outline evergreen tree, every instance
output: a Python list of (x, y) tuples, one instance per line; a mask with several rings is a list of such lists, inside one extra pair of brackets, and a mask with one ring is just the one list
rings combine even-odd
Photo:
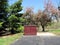
[[(21, 15), (23, 15), (23, 14), (20, 14), (18, 12), (20, 12), (22, 10), (22, 7), (21, 4), (22, 4), (22, 0), (19, 0), (10, 6), (8, 6), (8, 0), (0, 0), (0, 23), (3, 23), (1, 24), (0, 32), (4, 30), (6, 31), (5, 29), (7, 28), (9, 28), (9, 25), (11, 27), (12, 26), (13, 28), (11, 28), (11, 33), (14, 33), (14, 30), (17, 29), (18, 26), (16, 27), (16, 25), (18, 23), (21, 21), (19, 19), (21, 17)], [(11, 25), (11, 23), (14, 23), (15, 25)], [(14, 15), (14, 18), (11, 16)], [(11, 22), (11, 20), (15, 20)], [(15, 19), (16, 16), (17, 20)], [(20, 17), (19, 16), (20, 16)], [(11, 17), (11, 18), (10, 18)], [(19, 17), (19, 18), (18, 18)]]
[(7, 31), (5, 29), (7, 22), (6, 24), (7, 20), (8, 10), (7, 12), (8, 4), (8, 0), (0, 0), (0, 25), (1, 23), (0, 28), (0, 34), (1, 32), (0, 36), (3, 32), (3, 31)]
[[(22, 5), (21, 7), (22, 1), (23, 0), (18, 0), (18, 1), (11, 5), (10, 7), (9, 14), (10, 14), (8, 18), (9, 24), (10, 26), (11, 24), (11, 23), (15, 24), (11, 26), (13, 27), (9, 26), (12, 28), (10, 30), (12, 34), (15, 33), (16, 29), (17, 31), (18, 26), (15, 25), (21, 25), (17, 23), (20, 23), (20, 20), (19, 20), (22, 14), (18, 12), (22, 11)], [(15, 20), (11, 22), (10, 21), (10, 20)], [(14, 15), (14, 18), (11, 16)], [(17, 20), (15, 18), (16, 16)], [(11, 18), (10, 19), (10, 17), (11, 17)]]
[(10, 14), (13, 14), (19, 17), (20, 14), (18, 12), (22, 11), (22, 5), (21, 7), (22, 1), (23, 0), (18, 0), (18, 1), (10, 6)]
[(3, 20), (5, 20), (7, 16), (7, 12), (8, 4), (8, 0), (0, 0), (0, 21)]

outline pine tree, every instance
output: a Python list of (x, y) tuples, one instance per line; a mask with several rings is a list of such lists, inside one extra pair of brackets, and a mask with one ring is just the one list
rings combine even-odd
[(5, 29), (7, 22), (6, 24), (7, 20), (8, 10), (7, 12), (8, 4), (8, 0), (0, 0), (0, 34), (1, 32), (0, 36), (3, 32), (3, 31), (7, 31)]
[[(10, 15), (9, 15), (8, 20), (9, 20), (9, 25), (11, 25), (10, 27), (12, 28), (10, 30), (13, 35), (17, 29), (18, 27), (17, 25), (21, 25), (17, 23), (20, 23), (20, 20), (19, 19), (21, 17), (22, 14), (19, 13), (20, 11), (22, 11), (22, 7), (21, 4), (22, 4), (22, 0), (19, 0), (10, 6), (10, 10), (9, 10), (9, 13)], [(10, 22), (10, 20), (15, 20)], [(15, 19), (15, 16), (18, 20)], [(13, 24), (11, 25), (11, 23)], [(14, 16), (12, 17), (12, 16)], [(16, 28), (14, 29), (14, 28)], [(11, 17), (11, 18), (10, 17)], [(14, 17), (14, 18), (13, 17)], [(16, 29), (16, 30), (15, 30)]]
[(0, 0), (0, 21), (3, 20), (5, 20), (7, 16), (7, 12), (8, 4), (8, 0)]
[(22, 5), (21, 7), (22, 3), (22, 0), (18, 0), (18, 1), (10, 6), (10, 11), (11, 13), (9, 14), (13, 14), (19, 17), (20, 14), (18, 12), (22, 11)]

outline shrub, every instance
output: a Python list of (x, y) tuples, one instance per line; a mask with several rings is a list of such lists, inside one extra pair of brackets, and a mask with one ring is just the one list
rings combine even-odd
[(0, 29), (2, 26), (3, 22), (0, 22)]
[(24, 31), (24, 26), (20, 25), (17, 30), (17, 31), (22, 32)]

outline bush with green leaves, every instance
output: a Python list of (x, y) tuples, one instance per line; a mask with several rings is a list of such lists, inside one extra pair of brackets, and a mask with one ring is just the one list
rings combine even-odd
[(13, 30), (17, 32), (23, 32), (24, 28), (22, 25), (22, 22), (24, 22), (24, 19), (20, 17), (18, 19), (17, 16), (13, 15), (11, 15), (11, 17), (10, 15), (8, 19), (9, 23), (9, 27), (12, 32)]
[(20, 23), (20, 25), (24, 25), (25, 21), (26, 20), (22, 17), (18, 17), (20, 18), (18, 19)]
[(17, 31), (22, 32), (24, 31), (24, 26), (20, 25), (17, 30)]
[(20, 17), (19, 20), (20, 22), (24, 22), (26, 20), (24, 18)]
[(17, 23), (18, 19), (15, 15), (11, 15), (11, 17), (10, 15), (8, 19), (9, 23), (9, 27), (12, 32), (13, 30), (16, 31), (18, 27), (18, 21)]
[(0, 29), (2, 26), (3, 22), (0, 22)]

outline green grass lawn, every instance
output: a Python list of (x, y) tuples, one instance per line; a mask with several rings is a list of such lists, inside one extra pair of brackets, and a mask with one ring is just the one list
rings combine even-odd
[(60, 30), (50, 30), (47, 32), (51, 32), (55, 34), (60, 36)]
[(9, 45), (17, 39), (21, 37), (22, 37), (23, 33), (19, 33), (17, 34), (6, 36), (0, 37), (0, 45)]

